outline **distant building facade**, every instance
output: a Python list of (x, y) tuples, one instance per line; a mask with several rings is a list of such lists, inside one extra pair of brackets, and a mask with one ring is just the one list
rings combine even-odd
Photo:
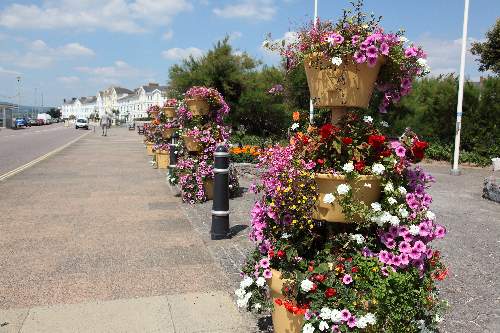
[(69, 100), (65, 100), (61, 107), (62, 117), (67, 119), (72, 116), (79, 118), (90, 118), (92, 114), (101, 116), (105, 113), (111, 114), (115, 114), (115, 117), (122, 119), (131, 120), (138, 118), (146, 117), (148, 108), (153, 105), (162, 106), (167, 98), (167, 87), (154, 83), (150, 83), (147, 85), (143, 85), (133, 90), (126, 89), (126, 88), (113, 86), (98, 92), (96, 96), (73, 98)]

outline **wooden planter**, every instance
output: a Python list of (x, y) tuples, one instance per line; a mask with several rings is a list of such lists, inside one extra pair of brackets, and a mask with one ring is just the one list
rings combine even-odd
[(276, 299), (284, 299), (281, 291), (285, 280), (281, 278), (281, 274), (279, 271), (272, 269), (272, 275), (271, 279), (268, 279), (267, 282), (270, 290), (270, 294), (274, 308), (272, 312), (272, 318), (274, 330), (275, 333), (298, 333), (302, 332), (302, 328), (304, 321), (303, 315), (296, 315), (287, 311), (284, 306), (279, 306), (273, 301)]
[(368, 107), (378, 74), (381, 66), (386, 59), (379, 56), (377, 64), (373, 67), (369, 67), (366, 63), (358, 64), (350, 59), (343, 59), (343, 63), (339, 66), (335, 66), (328, 60), (322, 58), (321, 56), (312, 55), (305, 62), (305, 69), (311, 97), (314, 101), (316, 107), (353, 107), (366, 108)]
[(149, 156), (153, 156), (154, 155), (153, 150), (153, 145), (155, 145), (151, 142), (146, 142), (147, 155)]
[(379, 200), (381, 193), (381, 187), (379, 178), (375, 176), (359, 176), (355, 181), (347, 180), (345, 176), (338, 176), (330, 174), (315, 174), (315, 180), (318, 190), (319, 196), (313, 212), (313, 218), (319, 220), (324, 220), (328, 222), (333, 222), (348, 223), (337, 198), (333, 203), (329, 204), (323, 202), (324, 195), (330, 193), (337, 195), (337, 187), (341, 184), (348, 184), (351, 188), (353, 195), (353, 199), (356, 201), (362, 201), (368, 205)]
[(164, 115), (168, 118), (172, 118), (176, 117), (176, 111), (175, 107), (170, 107), (171, 106), (167, 107), (163, 107), (161, 110)]
[(210, 107), (207, 101), (203, 99), (199, 98), (193, 98), (191, 99), (187, 99), (186, 102), (187, 106), (189, 110), (193, 116), (200, 116), (208, 114), (210, 110)]
[(192, 137), (190, 136), (184, 135), (182, 136), (186, 147), (189, 152), (201, 152), (202, 148), (201, 144)]
[(214, 191), (214, 183), (213, 179), (205, 179), (203, 183), (204, 190), (207, 200), (211, 200), (213, 199)]
[(170, 152), (165, 150), (155, 151), (157, 166), (160, 169), (167, 169), (169, 165), (170, 159)]
[(162, 133), (162, 137), (165, 139), (170, 139), (175, 132), (176, 131), (180, 128), (177, 127), (173, 127), (175, 128), (163, 128)]

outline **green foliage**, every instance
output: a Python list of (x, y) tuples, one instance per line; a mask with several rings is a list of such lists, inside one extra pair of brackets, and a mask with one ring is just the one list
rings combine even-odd
[(62, 114), (60, 110), (55, 108), (51, 108), (47, 113), (49, 115), (53, 118), (60, 118)]
[(490, 70), (500, 75), (500, 19), (498, 19), (492, 29), (487, 32), (485, 42), (473, 42), (471, 50), (472, 54), (481, 56), (478, 60), (480, 63), (479, 71), (485, 71)]

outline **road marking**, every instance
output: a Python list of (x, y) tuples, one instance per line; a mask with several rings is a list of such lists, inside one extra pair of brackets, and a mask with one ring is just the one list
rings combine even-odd
[(0, 182), (1, 182), (25, 170), (38, 163), (59, 152), (68, 147), (82, 138), (87, 135), (91, 133), (92, 132), (87, 132), (73, 140), (53, 150), (48, 153), (37, 158), (27, 163), (0, 176)]

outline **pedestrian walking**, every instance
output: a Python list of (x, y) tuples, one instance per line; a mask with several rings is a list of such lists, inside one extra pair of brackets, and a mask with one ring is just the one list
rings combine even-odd
[(107, 131), (111, 124), (111, 119), (108, 115), (107, 113), (104, 113), (100, 120), (100, 125), (102, 129), (102, 136), (107, 136)]

